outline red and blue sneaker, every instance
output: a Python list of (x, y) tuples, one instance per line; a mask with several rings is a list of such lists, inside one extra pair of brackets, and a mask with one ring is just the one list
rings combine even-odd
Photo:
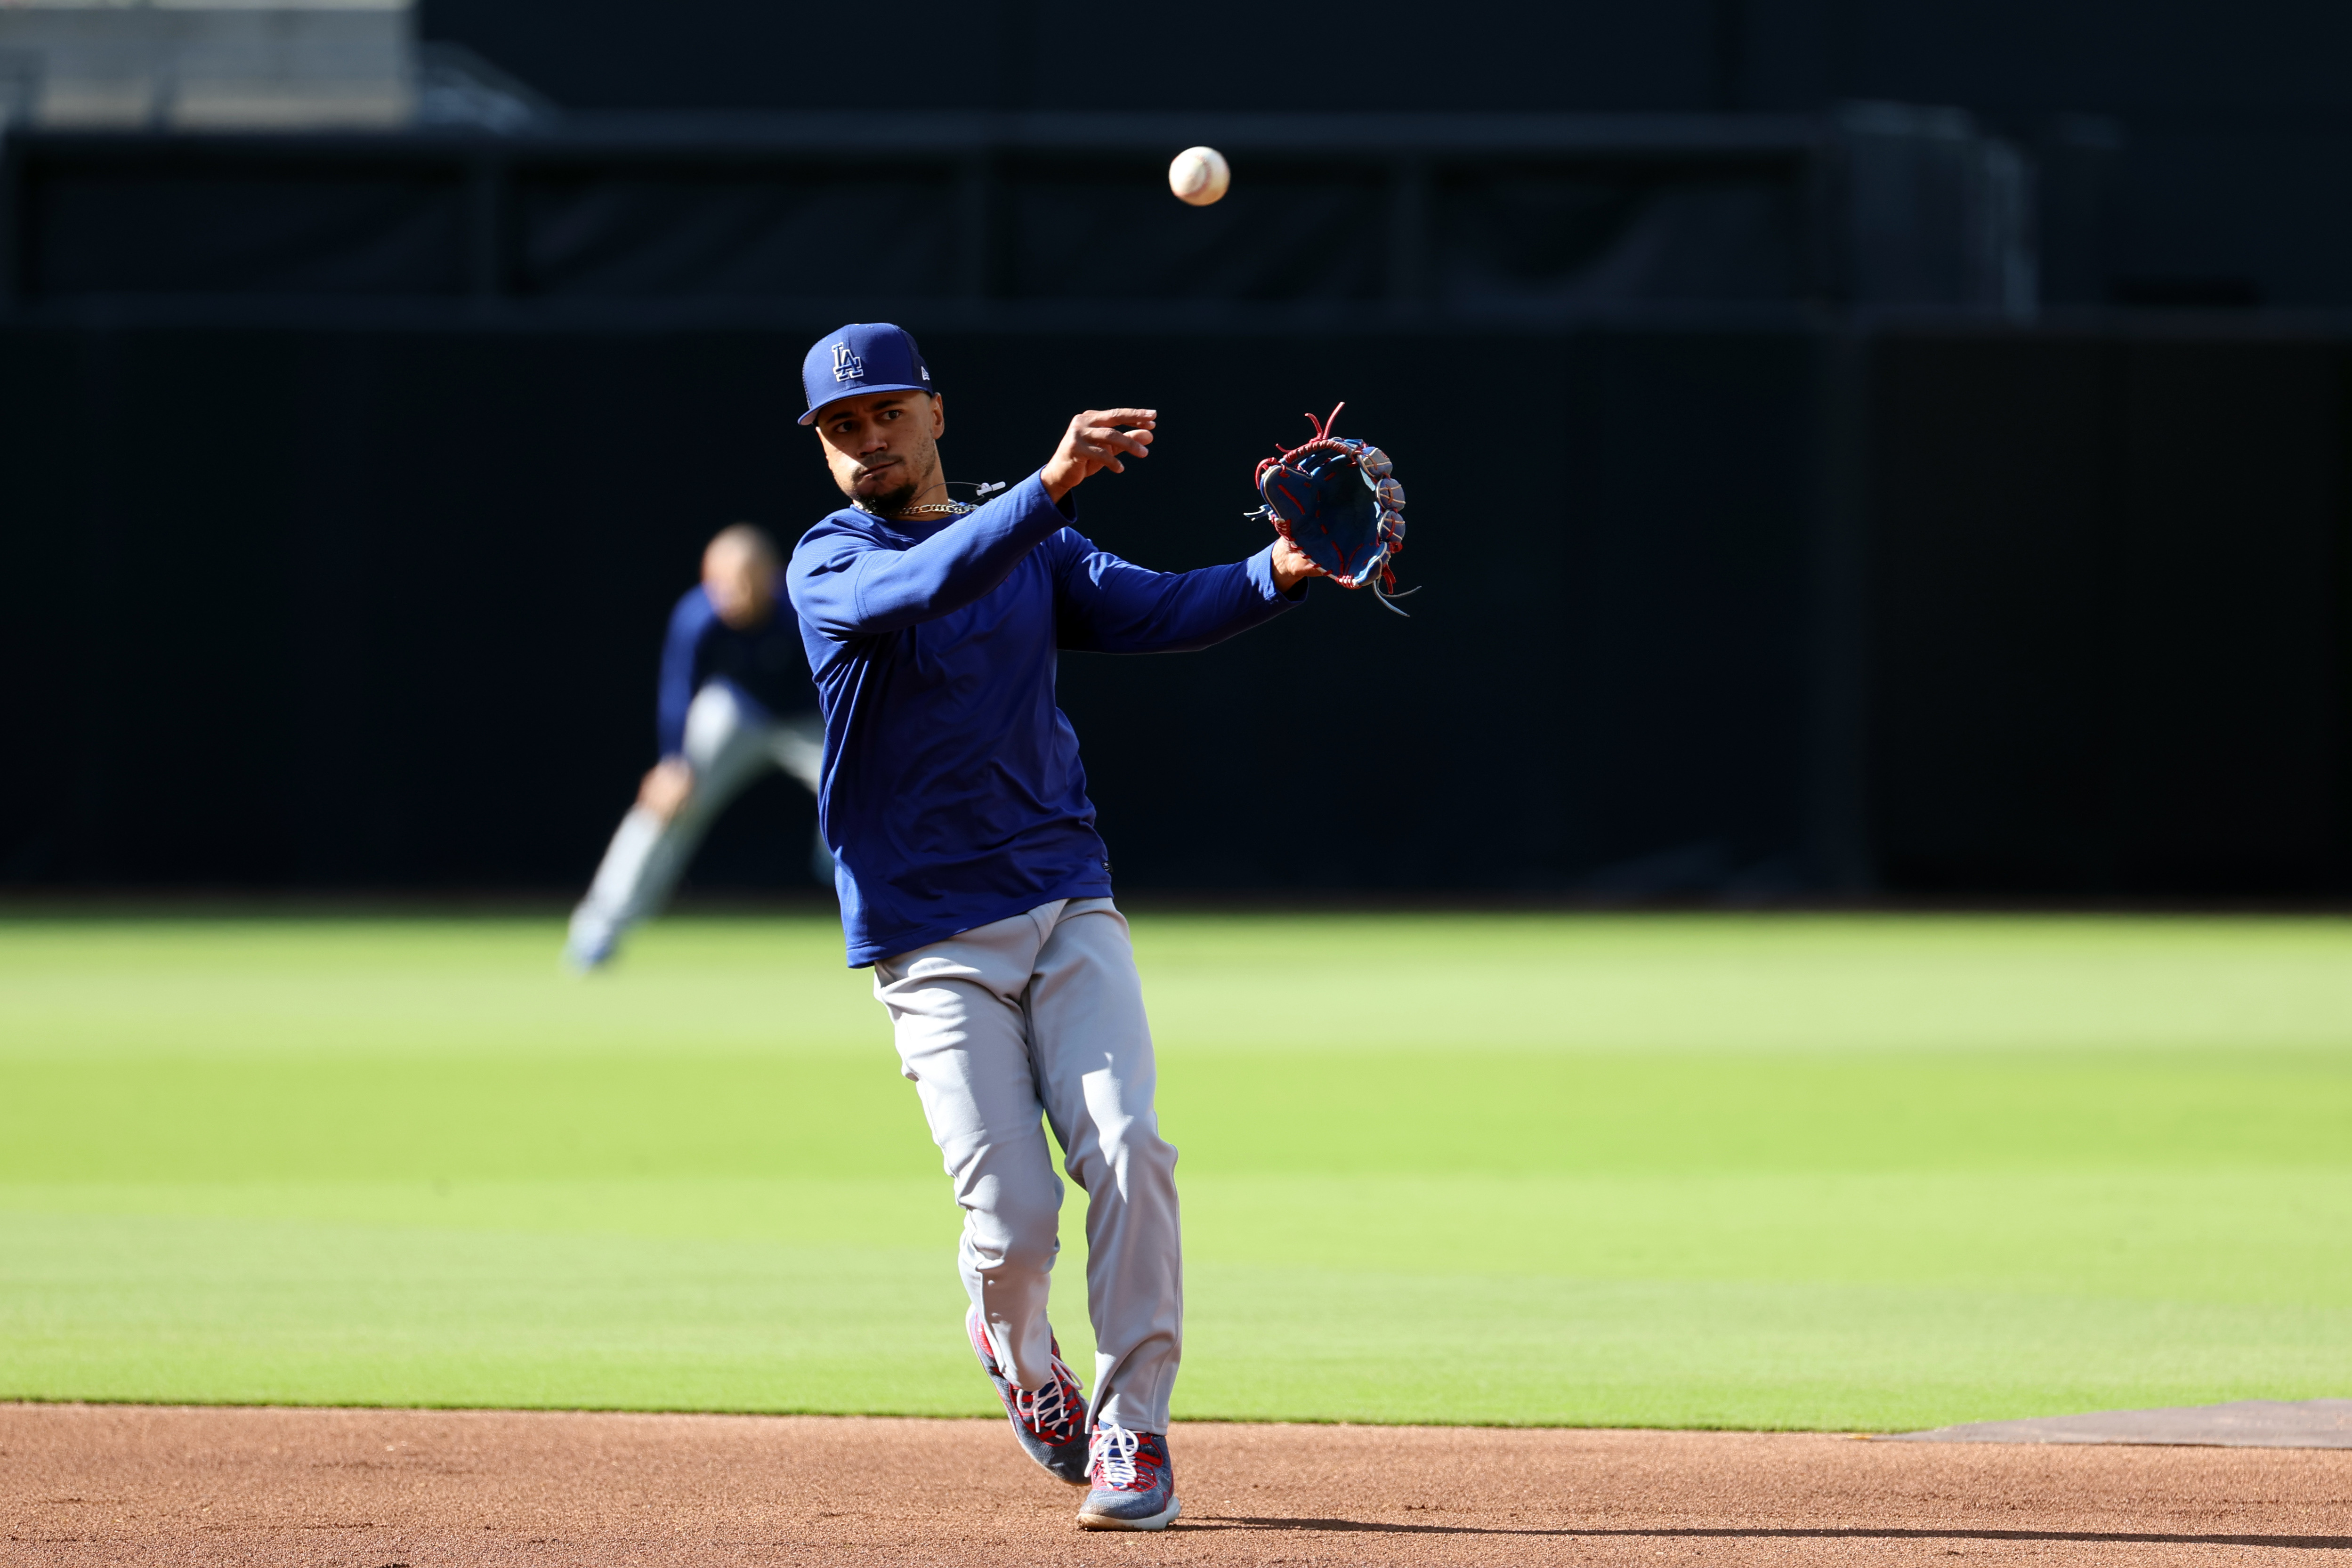
[(1051, 1344), (1051, 1380), (1046, 1387), (1032, 1393), (1012, 1383), (996, 1360), (978, 1308), (969, 1310), (966, 1326), (973, 1350), (1002, 1398), (1018, 1440), (1028, 1454), (1057, 1479), (1075, 1486), (1089, 1485), (1088, 1446), (1086, 1431), (1087, 1405), (1083, 1389), (1060, 1356), (1057, 1340)]
[(1154, 1531), (1164, 1529), (1179, 1516), (1181, 1508), (1174, 1493), (1171, 1465), (1164, 1434), (1132, 1432), (1108, 1421), (1096, 1427), (1089, 1447), (1089, 1494), (1076, 1515), (1079, 1527), (1093, 1530)]

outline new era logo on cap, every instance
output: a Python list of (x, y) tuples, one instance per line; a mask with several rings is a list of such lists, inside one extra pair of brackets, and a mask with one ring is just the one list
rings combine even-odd
[(803, 358), (803, 377), (808, 409), (799, 423), (811, 424), (825, 405), (849, 396), (897, 391), (932, 391), (932, 379), (910, 334), (890, 323), (852, 323), (819, 341)]

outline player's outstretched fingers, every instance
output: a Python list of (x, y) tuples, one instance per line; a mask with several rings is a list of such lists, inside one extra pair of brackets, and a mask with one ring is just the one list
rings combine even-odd
[(1071, 432), (1091, 459), (1115, 472), (1122, 472), (1121, 454), (1145, 458), (1156, 423), (1156, 413), (1149, 409), (1088, 410), (1075, 417)]
[(1056, 500), (1078, 482), (1103, 469), (1123, 474), (1125, 457), (1146, 457), (1157, 422), (1157, 410), (1131, 408), (1085, 411), (1073, 417), (1044, 476), (1047, 489)]

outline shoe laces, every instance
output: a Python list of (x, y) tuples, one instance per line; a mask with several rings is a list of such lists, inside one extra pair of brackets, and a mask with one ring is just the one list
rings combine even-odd
[[(1082, 1395), (1066, 1366), (1055, 1356), (1051, 1364), (1051, 1375), (1045, 1388), (1038, 1391), (1016, 1390), (1016, 1401), (1023, 1408), (1024, 1419), (1033, 1430), (1051, 1438), (1076, 1425), (1077, 1411), (1082, 1405)], [(1079, 1402), (1074, 1405), (1073, 1395), (1079, 1395)]]
[(1090, 1442), (1090, 1463), (1095, 1485), (1105, 1489), (1148, 1490), (1157, 1483), (1156, 1477), (1146, 1474), (1160, 1464), (1157, 1457), (1144, 1439), (1147, 1435), (1133, 1432), (1113, 1422), (1104, 1422), (1096, 1428)]

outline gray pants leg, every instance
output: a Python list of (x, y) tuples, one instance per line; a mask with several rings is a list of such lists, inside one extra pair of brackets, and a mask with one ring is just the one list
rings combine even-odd
[(688, 710), (682, 752), (695, 773), (695, 786), (687, 802), (667, 823), (642, 806), (632, 806), (614, 837), (587, 895), (571, 917), (570, 947), (576, 955), (603, 952), (615, 945), (629, 927), (663, 908), (709, 827), (729, 803), (769, 767), (780, 767), (813, 788), (816, 764), (810, 760), (811, 744), (821, 760), (823, 730), (814, 716), (764, 722), (749, 711), (728, 687), (715, 683), (700, 689)]
[(1003, 1363), (1023, 1388), (1044, 1387), (1053, 1334), (1045, 1310), (1062, 1192), (1041, 1121), (1050, 1124), (1068, 1173), (1087, 1194), (1088, 1306), (1097, 1344), (1093, 1417), (1139, 1431), (1164, 1432), (1181, 1343), (1181, 1232), (1173, 1172), (1177, 1152), (1160, 1137), (1153, 1103), (1157, 1072), (1127, 924), (1108, 898), (1055, 902), (877, 963), (875, 990), (890, 1015), (905, 1075), (914, 1081), (966, 1218), (960, 1257), (964, 1280)]

